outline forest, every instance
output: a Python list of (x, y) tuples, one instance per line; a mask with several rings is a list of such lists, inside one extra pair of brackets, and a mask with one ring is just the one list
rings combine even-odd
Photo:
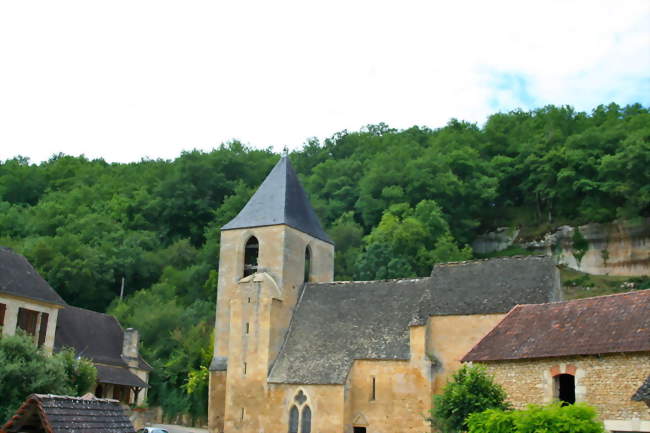
[[(638, 104), (624, 106), (600, 105), (587, 114), (566, 106), (548, 106), (534, 110), (492, 114), (482, 126), (454, 119), (436, 130), (419, 125), (399, 131), (384, 124), (370, 125), (358, 131), (341, 131), (324, 140), (309, 139), (289, 156), (327, 232), (336, 243), (336, 279), (377, 279), (429, 275), (433, 263), (473, 258), (470, 242), (478, 234), (500, 226), (526, 227), (531, 236), (566, 223), (606, 222), (619, 218), (650, 216), (650, 110)], [(138, 328), (143, 342), (142, 354), (153, 366), (149, 404), (162, 406), (169, 416), (187, 412), (199, 418), (207, 412), (207, 370), (211, 357), (211, 338), (214, 319), (220, 227), (235, 216), (281, 156), (269, 149), (254, 149), (234, 140), (209, 151), (186, 151), (174, 160), (146, 160), (125, 164), (59, 154), (38, 165), (21, 156), (0, 162), (0, 243), (24, 255), (69, 304), (113, 314), (126, 326)], [(119, 299), (122, 278), (125, 282), (124, 299)]]

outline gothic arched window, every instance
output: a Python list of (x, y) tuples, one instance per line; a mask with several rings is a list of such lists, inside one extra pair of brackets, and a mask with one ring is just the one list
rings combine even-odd
[(289, 428), (288, 432), (291, 433), (298, 433), (299, 417), (299, 413), (298, 408), (294, 405), (293, 405), (290, 410), (289, 419)]
[(251, 275), (257, 272), (258, 266), (259, 244), (257, 237), (251, 236), (248, 240), (245, 246), (244, 259), (244, 277)]
[(308, 282), (310, 281), (311, 269), (311, 249), (309, 245), (308, 244), (305, 250), (304, 269), (304, 282)]
[(300, 433), (311, 433), (311, 411), (309, 407), (310, 406), (305, 406), (302, 408), (301, 423), (301, 428)]

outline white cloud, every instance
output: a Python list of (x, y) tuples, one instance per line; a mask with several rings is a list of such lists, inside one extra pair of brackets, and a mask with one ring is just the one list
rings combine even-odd
[(383, 121), (400, 128), (417, 125), (442, 126), (452, 117), (480, 122), (492, 111), (551, 104), (570, 104), (581, 110), (609, 101), (650, 103), (650, 3), (645, 0), (598, 1), (456, 1), (452, 2), (432, 1), (192, 1), (114, 0), (110, 2), (8, 0), (0, 5), (0, 160), (22, 153), (39, 162), (58, 152), (123, 161), (136, 160), (143, 156), (173, 158), (184, 149), (212, 147), (234, 137), (258, 147), (298, 147), (308, 136), (326, 137), (341, 129), (357, 129), (365, 124)]

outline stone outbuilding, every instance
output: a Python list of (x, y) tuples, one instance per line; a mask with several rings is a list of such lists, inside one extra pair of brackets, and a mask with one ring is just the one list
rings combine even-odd
[(560, 299), (559, 274), (551, 258), (543, 256), (516, 257), (435, 265), (430, 277), (366, 282), (333, 282), (334, 245), (323, 229), (287, 157), (282, 158), (239, 214), (222, 228), (217, 303), (214, 354), (210, 368), (209, 427), (211, 432), (368, 433), (395, 433), (421, 433), (431, 429), (425, 419), (433, 396), (460, 365), (460, 358), (517, 304), (552, 302)]
[(514, 408), (522, 408), (531, 403), (544, 405), (558, 399), (566, 404), (585, 402), (595, 407), (608, 430), (615, 432), (650, 432), (650, 409), (646, 404), (650, 398), (650, 387), (648, 375), (650, 371), (650, 290), (537, 305), (518, 305), (474, 347), (463, 358), (463, 362), (478, 362), (486, 364), (496, 381), (504, 387)]
[(78, 398), (63, 396), (34, 394), (29, 396), (13, 417), (1, 428), (0, 432), (13, 433), (29, 432), (40, 433), (136, 433), (133, 427), (118, 400), (98, 399), (91, 396)]

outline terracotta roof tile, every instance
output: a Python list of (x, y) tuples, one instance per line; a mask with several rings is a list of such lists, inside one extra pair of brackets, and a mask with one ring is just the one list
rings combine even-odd
[(461, 361), (488, 361), (614, 353), (650, 351), (650, 290), (569, 301), (534, 305), (519, 305), (513, 308), (504, 319), (465, 356)]

